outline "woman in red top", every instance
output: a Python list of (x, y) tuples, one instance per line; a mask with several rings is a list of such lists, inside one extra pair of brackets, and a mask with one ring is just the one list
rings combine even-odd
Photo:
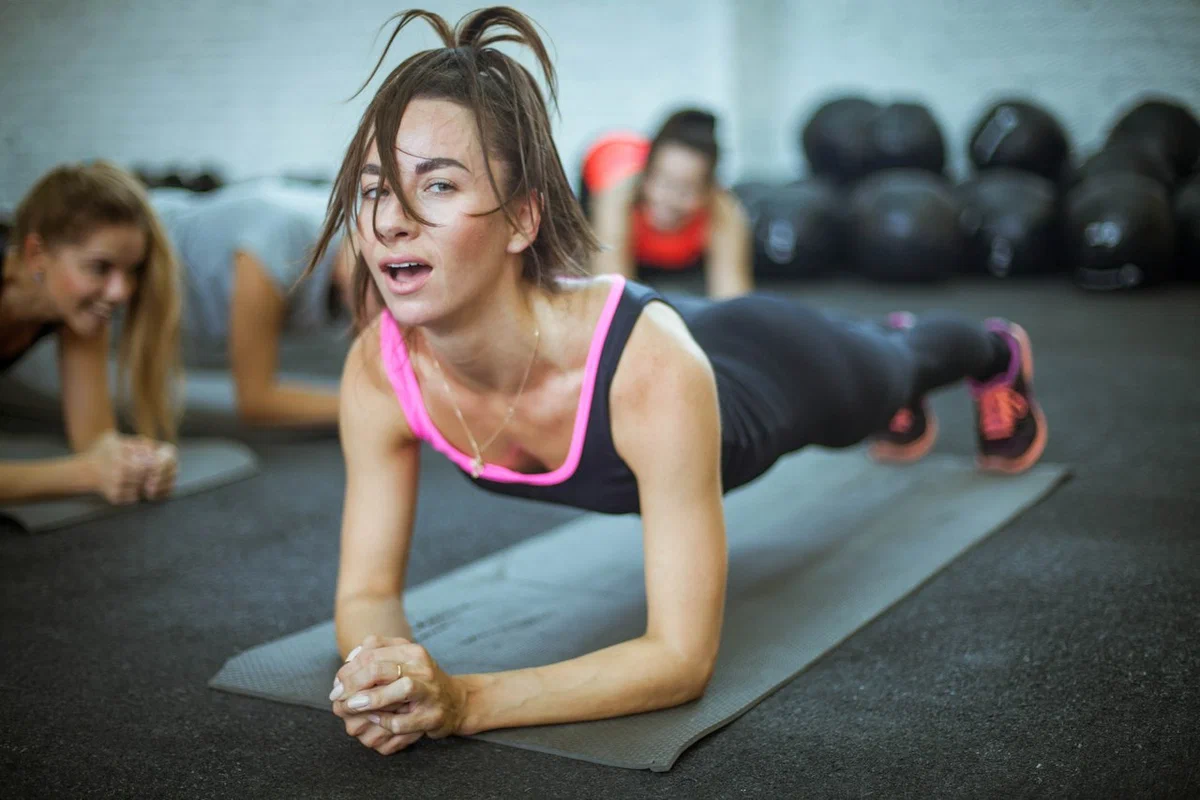
[(670, 272), (703, 271), (709, 297), (728, 298), (752, 291), (751, 238), (747, 216), (735, 195), (715, 182), (718, 153), (713, 114), (688, 108), (671, 115), (651, 141), (632, 133), (614, 133), (601, 138), (588, 152), (583, 164), (582, 189), (584, 204), (600, 242), (606, 247), (593, 260), (594, 271), (645, 279), (648, 272)]

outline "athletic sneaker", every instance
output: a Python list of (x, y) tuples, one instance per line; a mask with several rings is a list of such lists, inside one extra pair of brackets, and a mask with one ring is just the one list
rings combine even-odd
[(979, 452), (977, 463), (983, 470), (1014, 474), (1025, 471), (1036, 463), (1044, 450), (1047, 438), (1047, 426), (1044, 414), (1035, 399), (1033, 389), (1033, 353), (1028, 335), (1018, 324), (993, 318), (985, 323), (988, 330), (998, 333), (1009, 342), (1012, 354), (1008, 371), (986, 382), (968, 380), (968, 386), (976, 407)]
[[(899, 464), (915, 462), (925, 456), (932, 448), (936, 440), (938, 431), (937, 421), (927, 403), (923, 400), (917, 407), (903, 407), (894, 414), (889, 423), (887, 430), (873, 436), (869, 449), (870, 457), (878, 462)], [(917, 318), (909, 312), (894, 312), (887, 317), (888, 328), (906, 330), (914, 326)]]

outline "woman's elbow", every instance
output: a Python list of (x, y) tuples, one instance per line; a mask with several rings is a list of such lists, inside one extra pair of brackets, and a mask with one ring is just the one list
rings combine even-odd
[(694, 668), (686, 681), (688, 696), (687, 701), (699, 700), (706, 692), (715, 672), (715, 660), (708, 663), (703, 664), (701, 668)]
[(683, 659), (678, 668), (671, 677), (671, 689), (667, 694), (669, 698), (669, 705), (674, 706), (698, 700), (705, 694), (715, 672), (715, 659), (697, 658)]
[(239, 422), (248, 426), (262, 426), (271, 424), (276, 412), (271, 402), (270, 393), (267, 388), (250, 388), (237, 387), (235, 399), (237, 417)]
[(237, 407), (237, 417), (239, 422), (244, 425), (252, 427), (262, 426), (268, 423), (270, 418), (269, 415), (261, 405), (253, 402), (239, 400)]
[(672, 680), (669, 690), (659, 695), (662, 703), (658, 704), (661, 708), (669, 708), (682, 705), (696, 701), (702, 698), (706, 692), (711, 678), (711, 673), (701, 673), (691, 672), (681, 674)]

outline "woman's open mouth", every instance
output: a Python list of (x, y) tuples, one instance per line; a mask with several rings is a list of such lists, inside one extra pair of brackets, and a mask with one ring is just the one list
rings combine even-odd
[(394, 294), (402, 295), (414, 293), (422, 287), (430, 275), (432, 268), (428, 263), (417, 258), (388, 258), (380, 264), (380, 269), (384, 273), (388, 289)]

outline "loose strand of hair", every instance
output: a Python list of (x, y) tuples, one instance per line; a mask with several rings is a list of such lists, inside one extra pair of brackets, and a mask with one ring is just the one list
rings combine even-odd
[(392, 45), (402, 29), (415, 20), (423, 19), (433, 28), (445, 47), (454, 47), (455, 37), (453, 29), (443, 17), (433, 12), (418, 9), (395, 13), (380, 26), (380, 32), (394, 21), (397, 21), (395, 26), (385, 45), (384, 49), (368, 77), (356, 92), (349, 99), (357, 98), (367, 88), (378, 72)]

